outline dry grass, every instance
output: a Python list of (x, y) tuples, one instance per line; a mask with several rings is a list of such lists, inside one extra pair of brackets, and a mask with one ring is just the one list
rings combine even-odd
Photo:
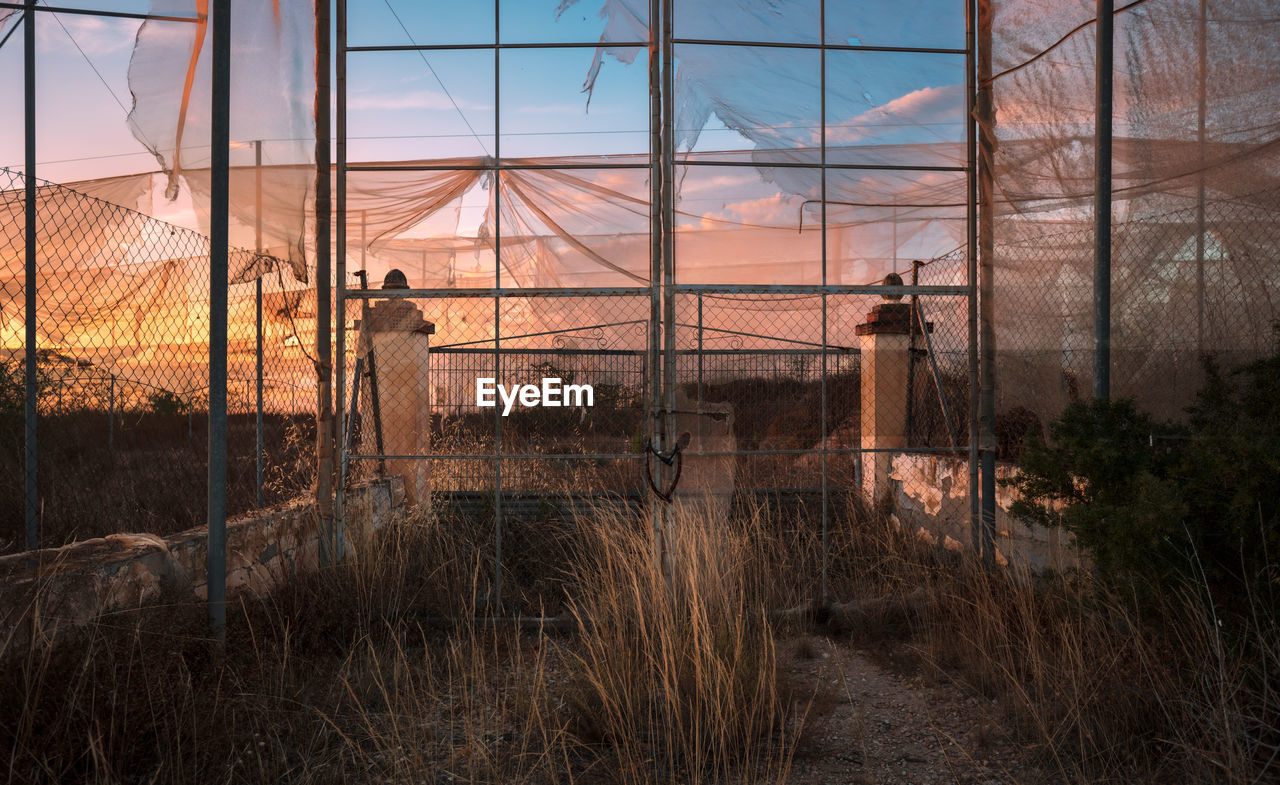
[[(642, 782), (682, 780), (753, 781), (784, 779), (800, 714), (779, 686), (771, 635), (752, 587), (754, 563), (711, 528), (678, 540), (678, 559), (688, 561), (669, 600), (642, 533), (615, 519), (593, 531), (563, 580), (584, 631), (566, 638), (522, 630), (515, 623), (477, 616), (474, 598), (485, 595), (487, 555), (477, 532), (422, 518), (401, 521), (358, 547), (353, 563), (330, 572), (302, 577), (266, 599), (244, 598), (233, 610), (225, 655), (204, 638), (202, 608), (177, 604), (107, 617), (67, 645), (0, 652), (7, 665), (0, 672), (0, 779), (15, 782)], [(653, 645), (626, 650), (639, 625)], [(632, 694), (620, 703), (608, 703), (598, 688)]]
[(1003, 724), (1040, 752), (1044, 764), (1064, 782), (1151, 782), (1256, 783), (1280, 776), (1280, 637), (1274, 600), (1249, 597), (1250, 615), (1227, 620), (1218, 617), (1204, 590), (1190, 585), (1182, 597), (1166, 597), (1158, 608), (1138, 609), (1132, 599), (1105, 591), (1086, 575), (1029, 575), (1006, 571), (988, 572), (962, 559), (927, 547), (883, 521), (867, 518), (854, 533), (840, 532), (835, 538), (847, 544), (842, 564), (850, 568), (837, 595), (898, 600), (864, 605), (871, 613), (849, 614), (836, 621), (851, 631), (856, 642), (901, 654), (904, 650), (934, 678), (958, 684), (992, 701)]
[(760, 524), (756, 519), (744, 531), (722, 520), (694, 514), (674, 515), (657, 558), (647, 529), (621, 518), (606, 519), (585, 530), (585, 557), (577, 567), (571, 612), (582, 631), (570, 655), (576, 675), (569, 697), (576, 732), (585, 739), (612, 745), (625, 781), (649, 781), (654, 766), (665, 781), (676, 772), (692, 773), (697, 781), (785, 781), (802, 721), (804, 708), (780, 681), (773, 633), (764, 603), (772, 571), (765, 568), (768, 559), (748, 535)]
[[(113, 450), (109, 446), (107, 415), (103, 412), (85, 411), (40, 418), (39, 429), (40, 537), (46, 548), (120, 532), (147, 532), (163, 536), (205, 524), (207, 508), (207, 418), (197, 412), (190, 421), (182, 414), (129, 413), (118, 416)], [(264, 419), (265, 483), (264, 503), (269, 505), (292, 498), (311, 484), (314, 474), (314, 425), (308, 416), (266, 415)], [(0, 554), (24, 549), (23, 431), (20, 420), (0, 418)], [(256, 507), (256, 427), (253, 417), (233, 414), (229, 419), (227, 506), (232, 516), (250, 511)]]
[[(728, 521), (694, 508), (675, 514), (658, 561), (648, 522), (609, 512), (576, 523), (577, 538), (557, 544), (556, 558), (506, 574), (505, 593), (535, 601), (558, 593), (577, 631), (565, 636), (485, 616), (492, 575), (491, 531), (481, 522), (404, 519), (356, 548), (357, 559), (340, 569), (302, 577), (267, 598), (245, 598), (234, 608), (225, 655), (205, 639), (202, 607), (178, 604), (107, 616), (68, 645), (0, 651), (0, 779), (15, 782), (515, 782), (519, 783), (782, 782), (823, 698), (791, 685), (778, 652), (780, 616), (767, 611), (810, 602), (819, 590), (822, 532), (811, 517), (754, 513)], [(831, 596), (858, 610), (809, 617), (875, 652), (910, 653), (911, 666), (942, 683), (983, 696), (995, 711), (980, 721), (988, 739), (1010, 734), (1034, 749), (1057, 781), (1253, 783), (1275, 778), (1280, 740), (1280, 644), (1272, 598), (1252, 598), (1253, 616), (1221, 619), (1195, 588), (1151, 614), (1077, 576), (1028, 576), (980, 570), (955, 555), (930, 549), (853, 505), (828, 531)]]

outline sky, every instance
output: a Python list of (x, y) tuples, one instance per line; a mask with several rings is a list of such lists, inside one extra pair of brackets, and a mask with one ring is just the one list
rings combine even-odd
[[(492, 155), (500, 147), (503, 157), (642, 154), (648, 151), (647, 52), (634, 48), (632, 63), (605, 56), (590, 93), (583, 90), (598, 52), (592, 47), (502, 51), (497, 97), (493, 51), (351, 53), (349, 60), (349, 159), (369, 161)], [(132, 104), (127, 71), (139, 22), (59, 14), (41, 14), (37, 37), (38, 175), (58, 183), (155, 169), (157, 162), (134, 137), (124, 121)], [(819, 140), (820, 68), (816, 51), (683, 45), (677, 48), (677, 64), (696, 77), (677, 86), (683, 148), (705, 154), (765, 145), (784, 149), (813, 147)], [(963, 56), (830, 51), (827, 63), (827, 140), (832, 145), (960, 142), (963, 125)], [(434, 0), (349, 0), (349, 44), (486, 44), (495, 39), (493, 4)], [(900, 3), (827, 2), (828, 43), (963, 47), (961, 0), (923, 0), (903, 15)], [(694, 178), (682, 195), (682, 205), (707, 219), (791, 223), (806, 187), (783, 188), (750, 170), (725, 170), (717, 176)], [(736, 37), (816, 43), (817, 0), (756, 1), (732, 31), (718, 18), (723, 2), (688, 0), (677, 3), (677, 37)], [(608, 31), (604, 0), (499, 0), (502, 42), (596, 42)], [(0, 166), (22, 169), (22, 112), (0, 116)], [(195, 228), (195, 215), (184, 193), (172, 205), (156, 194), (150, 210), (158, 217)], [(57, 5), (143, 12), (151, 6), (150, 0), (59, 0)], [(0, 73), (17, 76), (22, 72), (21, 31), (0, 50)], [(473, 232), (487, 196), (478, 188), (466, 196), (459, 234)], [(21, 79), (0, 79), (0, 106), (22, 107)], [(233, 161), (247, 162), (250, 140), (234, 140)], [(610, 10), (647, 7), (643, 0), (611, 0)], [(501, 116), (502, 137), (493, 135), (496, 115)], [(844, 154), (849, 163), (861, 162), (856, 152)]]

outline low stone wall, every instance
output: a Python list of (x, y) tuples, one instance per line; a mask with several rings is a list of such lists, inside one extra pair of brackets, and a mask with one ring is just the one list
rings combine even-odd
[[(952, 550), (972, 548), (968, 461), (960, 458), (914, 454), (893, 454), (890, 478), (894, 481), (895, 513), (902, 524), (911, 527), (923, 538)], [(1069, 535), (1057, 529), (1027, 526), (1009, 515), (1008, 509), (1018, 497), (1016, 489), (1005, 487), (997, 481), (995, 518), (997, 562), (1034, 570), (1054, 569), (1061, 570), (1082, 565), (1081, 556), (1072, 544)], [(998, 481), (1016, 476), (1016, 467), (1000, 464), (997, 468)]]
[[(162, 538), (151, 534), (118, 534), (0, 558), (0, 647), (7, 638), (11, 646), (27, 640), (33, 627), (44, 636), (54, 636), (58, 627), (81, 625), (108, 612), (131, 608), (160, 599), (202, 601), (207, 597), (207, 533), (203, 527)], [(227, 522), (227, 595), (244, 591), (264, 594), (299, 572), (318, 567), (319, 540), (313, 499), (299, 499)], [(348, 549), (357, 549), (404, 504), (403, 479), (395, 478), (357, 485), (348, 491), (345, 502)]]

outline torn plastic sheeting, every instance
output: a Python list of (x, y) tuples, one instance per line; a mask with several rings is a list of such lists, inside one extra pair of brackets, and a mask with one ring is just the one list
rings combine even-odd
[[(253, 170), (253, 141), (261, 140), (264, 162), (275, 165), (274, 199), (263, 208), (262, 225), (269, 249), (290, 262), (295, 278), (306, 281), (305, 207), (315, 174), (306, 167), (314, 147), (314, 4), (305, 0), (277, 0), (273, 3), (234, 0), (232, 12), (231, 138), (236, 141), (230, 187), (231, 213), (252, 228), (255, 224), (256, 174)], [(161, 15), (202, 15), (196, 24), (148, 20), (140, 27), (129, 68), (129, 84), (135, 100), (128, 122), (136, 138), (154, 154), (168, 177), (166, 198), (176, 199), (182, 175), (190, 187), (203, 231), (207, 232), (209, 183), (198, 171), (208, 167), (210, 120), (210, 55), (207, 32), (208, 0), (152, 0), (151, 13)], [(231, 239), (233, 244), (254, 247), (241, 233)]]

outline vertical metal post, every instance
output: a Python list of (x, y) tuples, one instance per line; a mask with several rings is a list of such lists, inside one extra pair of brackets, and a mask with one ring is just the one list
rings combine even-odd
[(703, 400), (704, 368), (704, 309), (703, 292), (697, 292), (697, 399), (699, 408)]
[[(675, 288), (676, 280), (674, 262), (675, 210), (675, 147), (673, 127), (674, 109), (674, 89), (673, 0), (664, 0), (662, 25), (663, 31), (662, 93), (663, 111), (663, 137), (662, 154), (663, 176), (662, 290), (663, 302), (663, 363), (661, 379), (665, 415), (662, 430), (662, 449), (670, 453), (677, 444), (675, 413), (676, 373), (675, 316)], [(672, 504), (662, 505), (664, 540), (670, 536)], [(664, 465), (661, 474), (663, 487), (669, 487), (674, 476), (674, 469)], [(663, 554), (670, 571), (670, 548)]]
[[(917, 294), (913, 293), (910, 298), (910, 307), (912, 316), (909, 327), (909, 336), (906, 383), (905, 419), (906, 425), (904, 436), (906, 445), (910, 447), (914, 426), (915, 408), (914, 404), (915, 394), (915, 371), (917, 328), (915, 315), (919, 312), (919, 299)], [(913, 260), (910, 280), (913, 287), (919, 286), (919, 270), (922, 263), (918, 260)]]
[(1097, 0), (1095, 84), (1096, 88), (1095, 147), (1095, 216), (1094, 324), (1095, 328), (1094, 397), (1102, 399), (1110, 397), (1111, 312), (1111, 231), (1113, 66), (1113, 0)]
[[(659, 42), (661, 27), (660, 0), (649, 0), (649, 54), (650, 140), (650, 304), (648, 324), (648, 344), (647, 369), (650, 449), (661, 449), (660, 432), (660, 413), (662, 408), (659, 331), (661, 323), (660, 296), (661, 292), (663, 239), (665, 232), (662, 207), (664, 171), (663, 162), (665, 127), (663, 120), (660, 68), (664, 54), (660, 53)], [(655, 498), (650, 508), (654, 564), (661, 565), (664, 558), (665, 546), (661, 522), (663, 514), (659, 501)], [(647, 453), (642, 460), (648, 462), (653, 459)]]
[(828, 284), (827, 171), (827, 135), (826, 76), (827, 54), (825, 34), (825, 0), (819, 1), (820, 83), (820, 195), (821, 283), (824, 288), (821, 297), (821, 378), (820, 382), (821, 454), (821, 503), (822, 513), (821, 528), (822, 550), (820, 602), (825, 606), (829, 601), (829, 508), (828, 379), (828, 317), (828, 295), (825, 288)]
[(37, 341), (36, 330), (37, 308), (37, 279), (36, 272), (37, 250), (36, 125), (35, 28), (35, 0), (27, 0), (23, 18), (24, 54), (24, 160), (25, 256), (24, 279), (25, 313), (24, 356), (25, 393), (25, 534), (27, 550), (35, 550), (39, 544), (37, 465), (38, 452), (37, 435)]
[[(494, 216), (495, 288), (494, 309), (493, 314), (495, 375), (499, 383), (503, 382), (501, 347), (501, 293), (502, 205), (501, 182), (501, 74), (500, 54), (502, 2), (494, 0), (494, 151), (494, 175), (493, 184)], [(494, 406), (494, 490), (495, 578), (491, 607), (495, 611), (501, 608), (503, 551), (502, 470), (502, 448), (501, 409)]]
[(332, 566), (337, 563), (338, 554), (334, 528), (333, 499), (334, 423), (332, 380), (332, 306), (331, 225), (332, 217), (330, 149), (330, 75), (331, 57), (330, 44), (331, 0), (315, 0), (317, 52), (316, 63), (316, 136), (315, 153), (316, 175), (316, 276), (317, 310), (316, 326), (318, 391), (316, 504), (320, 538), (320, 562), (322, 566)]
[(983, 564), (989, 568), (994, 566), (995, 498), (995, 471), (996, 445), (994, 425), (995, 417), (996, 352), (994, 322), (994, 183), (995, 119), (992, 91), (992, 10), (990, 2), (978, 2), (978, 18), (977, 75), (979, 87), (976, 110), (979, 120), (981, 153), (977, 165), (978, 190), (981, 207), (979, 214), (979, 311), (980, 343), (982, 354), (980, 396), (981, 500), (980, 553)]
[(1204, 355), (1205, 288), (1205, 241), (1206, 219), (1205, 212), (1206, 190), (1206, 150), (1207, 78), (1208, 61), (1207, 56), (1207, 0), (1199, 0), (1198, 7), (1198, 101), (1197, 124), (1198, 158), (1196, 254), (1197, 269), (1196, 276), (1196, 295), (1197, 313), (1196, 344), (1198, 357)]
[(231, 23), (231, 0), (216, 0), (212, 5), (211, 193), (210, 212), (210, 337), (209, 386), (207, 610), (211, 631), (221, 646), (226, 644), (226, 531), (227, 354), (229, 143)]
[(966, 281), (967, 287), (969, 408), (968, 425), (968, 467), (971, 537), (973, 552), (980, 555), (982, 550), (979, 474), (979, 395), (980, 383), (978, 341), (978, 239), (977, 118), (976, 112), (977, 96), (975, 37), (976, 0), (963, 0), (965, 5), (966, 43), (966, 89), (967, 109), (965, 135), (966, 139)]
[[(335, 70), (336, 92), (336, 187), (335, 277), (336, 281), (335, 302), (336, 346), (336, 399), (334, 425), (337, 430), (336, 442), (341, 452), (339, 459), (340, 466), (345, 466), (347, 437), (346, 422), (346, 376), (347, 202), (347, 74), (347, 0), (336, 0), (336, 49)], [(340, 471), (335, 493), (334, 516), (334, 539), (335, 559), (340, 562), (345, 560), (345, 473)]]
[[(255, 486), (257, 508), (264, 507), (263, 487), (264, 450), (263, 399), (263, 287), (261, 269), (255, 281), (255, 325), (256, 347), (255, 351), (256, 369), (256, 465)], [(255, 158), (255, 251), (260, 254), (263, 250), (262, 231), (262, 212), (263, 208), (262, 187), (262, 140), (254, 140)]]
[(115, 410), (115, 375), (111, 373), (109, 381), (109, 405), (108, 410), (109, 440), (109, 451), (114, 453), (114, 432)]

